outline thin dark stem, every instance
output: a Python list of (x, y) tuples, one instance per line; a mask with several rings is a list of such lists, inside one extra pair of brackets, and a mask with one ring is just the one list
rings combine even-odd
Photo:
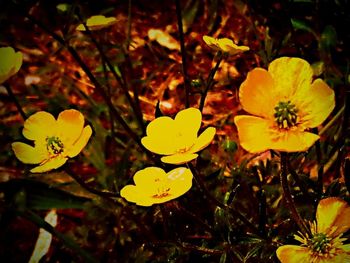
[(214, 82), (214, 78), (215, 74), (216, 73), (223, 58), (223, 54), (220, 52), (218, 52), (218, 59), (214, 68), (211, 69), (210, 73), (206, 82), (206, 84), (205, 89), (201, 96), (199, 107), (199, 109), (202, 113), (204, 106), (208, 91), (212, 88)]
[(28, 119), (27, 118), (27, 117), (20, 104), (13, 92), (10, 86), (5, 84), (4, 85), (7, 91), (9, 96), (13, 101), (19, 113), (23, 119), (24, 120)]
[(239, 218), (248, 228), (255, 233), (258, 233), (258, 229), (243, 215), (239, 212), (235, 210), (231, 207), (224, 204), (218, 200), (213, 196), (212, 195), (206, 187), (201, 177), (197, 172), (194, 166), (190, 163), (187, 164), (200, 188), (212, 203), (221, 208), (230, 212)]
[[(318, 164), (318, 173), (317, 184), (318, 192), (319, 196), (322, 196), (323, 192), (323, 168), (322, 157), (322, 153), (320, 144), (319, 140), (315, 142), (316, 155)], [(314, 127), (313, 132), (318, 133), (318, 129)]]
[[(122, 89), (129, 103), (133, 110), (138, 122), (140, 127), (144, 134), (145, 129), (142, 116), (142, 112), (141, 112), (137, 89), (132, 84), (135, 102), (134, 101), (131, 97), (129, 93), (129, 87), (128, 82), (123, 79), (119, 77), (115, 69), (103, 50), (103, 49), (96, 39), (93, 35), (91, 31), (87, 26), (85, 21), (82, 18), (79, 12), (76, 12), (78, 17), (80, 21), (83, 25), (85, 29), (85, 31), (99, 52), (100, 56), (101, 54), (102, 61), (106, 63), (114, 78), (115, 78)], [(128, 66), (129, 71), (131, 72), (132, 70), (132, 66), (128, 54), (126, 54), (126, 58)]]
[(180, 0), (175, 0), (178, 26), (180, 42), (182, 59), (182, 71), (184, 79), (185, 95), (185, 105), (187, 109), (190, 105), (189, 97), (190, 95), (190, 91), (188, 83), (189, 81), (187, 73), (187, 68), (186, 53), (184, 41), (184, 37), (182, 21), (181, 8)]
[(89, 192), (91, 193), (99, 196), (106, 199), (111, 200), (111, 198), (114, 198), (119, 196), (118, 194), (110, 192), (106, 190), (103, 190), (101, 191), (91, 187), (87, 184), (85, 182), (81, 177), (76, 174), (68, 167), (66, 167), (65, 172), (71, 177), (83, 188)]
[(286, 204), (291, 213), (293, 220), (296, 222), (300, 229), (304, 234), (308, 233), (309, 235), (311, 234), (305, 223), (299, 214), (295, 206), (289, 187), (287, 179), (288, 171), (288, 162), (289, 162), (288, 158), (288, 154), (284, 152), (281, 152), (281, 168), (280, 179)]
[(299, 177), (299, 176), (296, 171), (292, 168), (290, 162), (288, 162), (288, 167), (289, 171), (291, 174), (295, 182), (296, 182), (304, 196), (310, 200), (311, 200), (311, 196), (309, 195), (308, 190), (304, 183), (303, 183)]

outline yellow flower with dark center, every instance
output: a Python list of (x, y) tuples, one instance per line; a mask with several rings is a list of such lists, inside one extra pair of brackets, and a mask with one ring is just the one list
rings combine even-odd
[(176, 198), (186, 193), (191, 188), (193, 175), (189, 169), (182, 167), (176, 168), (167, 173), (163, 169), (156, 167), (149, 167), (137, 172), (133, 177), (135, 185), (127, 185), (121, 190), (120, 195), (128, 201), (141, 206), (149, 206), (156, 204), (163, 203)]
[[(86, 24), (90, 31), (91, 30), (98, 30), (107, 27), (116, 23), (118, 23), (117, 22), (116, 18), (112, 17), (106, 17), (102, 15), (94, 15), (96, 16), (91, 16), (91, 17), (87, 19)], [(85, 28), (83, 24), (79, 24), (76, 29), (80, 31), (85, 31)]]
[(319, 139), (318, 135), (306, 131), (307, 129), (316, 127), (323, 123), (332, 111), (335, 105), (334, 91), (321, 79), (312, 80), (313, 72), (309, 63), (302, 59), (296, 58), (283, 57), (275, 60), (268, 66), (268, 71), (262, 68), (256, 68), (249, 72), (245, 81), (241, 84), (239, 94), (240, 103), (245, 111), (256, 116), (243, 115), (237, 116), (233, 119), (237, 127), (241, 146), (246, 150), (252, 153), (261, 152), (270, 149), (288, 152), (306, 151), (310, 147)]
[(198, 157), (197, 152), (208, 146), (214, 137), (216, 132), (215, 127), (208, 127), (198, 138), (197, 134), (201, 124), (202, 116), (200, 111), (195, 108), (188, 108), (177, 113), (175, 119), (165, 116), (159, 117), (149, 123), (146, 130), (147, 136), (143, 137), (141, 141), (146, 148), (152, 152), (165, 156), (161, 158), (162, 162), (174, 164), (182, 164), (190, 161)]
[(0, 85), (4, 82), (9, 78), (18, 72), (22, 64), (22, 62), (23, 56), (21, 52), (15, 52), (13, 48), (11, 47), (3, 47), (1, 48), (0, 49)]
[(321, 200), (318, 205), (316, 213), (316, 222), (310, 223), (311, 229), (311, 236), (299, 233), (299, 235), (295, 235), (295, 239), (302, 243), (300, 246), (294, 245), (284, 245), (278, 248), (276, 252), (279, 260), (283, 263), (341, 263), (350, 262), (350, 244), (344, 244), (347, 238), (342, 238), (342, 234), (350, 229), (350, 206), (342, 199), (334, 197), (330, 197)]
[(34, 146), (29, 145), (21, 142), (16, 142), (12, 143), (12, 148), (16, 156), (21, 162), (29, 164), (39, 164), (38, 166), (30, 170), (33, 173), (37, 173), (49, 171), (61, 167), (69, 158), (76, 157), (86, 145), (92, 133), (92, 128), (88, 125), (84, 127), (84, 117), (79, 111), (72, 109), (62, 111), (56, 120), (50, 113), (43, 111), (38, 112), (30, 116), (24, 123), (23, 135), (28, 139), (34, 141)]
[(203, 38), (204, 42), (212, 49), (216, 51), (220, 51), (224, 53), (226, 53), (230, 55), (233, 55), (244, 52), (249, 50), (249, 46), (239, 46), (235, 44), (234, 43), (231, 39), (225, 38), (219, 38), (219, 39), (204, 35)]

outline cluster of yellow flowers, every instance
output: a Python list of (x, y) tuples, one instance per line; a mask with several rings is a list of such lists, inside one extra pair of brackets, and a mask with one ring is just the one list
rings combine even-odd
[[(239, 115), (234, 118), (241, 146), (250, 153), (262, 152), (270, 149), (285, 152), (307, 151), (320, 137), (307, 130), (316, 127), (323, 123), (332, 111), (335, 105), (334, 91), (321, 79), (313, 79), (313, 72), (310, 64), (301, 58), (281, 57), (271, 62), (268, 69), (256, 68), (249, 72), (239, 91), (239, 99), (243, 109), (252, 115)], [(84, 117), (78, 110), (70, 109), (61, 112), (56, 120), (50, 113), (40, 111), (30, 116), (24, 123), (23, 136), (32, 141), (34, 146), (15, 141), (11, 146), (18, 159), (24, 163), (39, 164), (31, 172), (45, 172), (62, 166), (67, 160), (79, 154), (88, 142), (92, 134), (90, 125), (84, 126)], [(350, 228), (350, 207), (346, 202), (338, 198), (327, 198), (320, 201), (317, 210), (315, 223), (310, 223), (311, 236), (305, 234), (295, 235), (296, 240), (302, 242), (301, 246), (285, 245), (278, 248), (277, 255), (283, 263), (302, 262), (350, 262), (350, 245), (343, 245), (345, 239), (340, 236)], [(145, 148), (154, 153), (162, 155), (161, 162), (178, 165), (188, 163), (198, 157), (198, 152), (208, 146), (217, 132), (214, 127), (208, 127), (198, 136), (202, 118), (201, 112), (195, 108), (187, 108), (177, 113), (174, 119), (167, 116), (158, 117), (148, 124), (145, 137), (140, 140)], [(119, 194), (129, 201), (141, 206), (149, 206), (169, 201), (183, 195), (191, 188), (193, 175), (190, 169), (183, 167), (178, 167), (168, 172), (158, 167), (148, 167), (135, 173), (133, 179), (135, 184), (125, 186)], [(22, 55), (11, 48), (0, 48), (0, 55), (4, 59), (0, 66), (0, 84), (19, 71), (22, 61)], [(204, 35), (203, 40), (213, 50), (232, 55), (249, 50), (248, 47), (235, 45), (231, 39), (216, 39)], [(93, 30), (116, 23), (115, 19), (98, 16), (87, 21), (87, 26)], [(84, 30), (83, 26), (79, 25), (77, 30)]]

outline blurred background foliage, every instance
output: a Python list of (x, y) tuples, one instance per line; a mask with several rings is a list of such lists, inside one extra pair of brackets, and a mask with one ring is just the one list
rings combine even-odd
[[(147, 208), (135, 206), (118, 196), (122, 186), (132, 183), (133, 173), (153, 164), (156, 157), (150, 158), (120, 123), (116, 122), (114, 114), (89, 74), (98, 82), (113, 105), (138, 138), (144, 135), (145, 124), (160, 115), (172, 116), (184, 107), (185, 94), (175, 1), (135, 0), (63, 1), (2, 1), (0, 15), (0, 46), (13, 46), (24, 54), (24, 62), (20, 72), (7, 81), (27, 116), (43, 109), (56, 116), (63, 109), (74, 108), (80, 110), (94, 130), (94, 135), (83, 152), (60, 169), (44, 174), (30, 174), (28, 167), (15, 158), (10, 146), (13, 141), (24, 141), (21, 132), (23, 121), (5, 87), (0, 86), (0, 228), (0, 255), (8, 262), (27, 262), (32, 252), (40, 227), (52, 232), (53, 238), (50, 250), (40, 262), (278, 262), (274, 252), (280, 244), (294, 244), (293, 235), (297, 229), (283, 203), (279, 179), (279, 159), (273, 151), (257, 155), (248, 154), (240, 147), (233, 118), (241, 110), (238, 99), (238, 88), (250, 70), (258, 66), (265, 67), (274, 59), (283, 56), (302, 57), (313, 65), (315, 76), (321, 76), (336, 92), (336, 108), (323, 127), (318, 130), (322, 140), (307, 152), (291, 154), (291, 164), (295, 173), (290, 175), (290, 183), (295, 202), (303, 218), (313, 220), (315, 206), (322, 197), (339, 196), (349, 201), (349, 47), (349, 4), (347, 0), (329, 1), (257, 1), (187, 0), (181, 1), (188, 76), (191, 84), (190, 105), (197, 107), (207, 77), (214, 64), (214, 56), (202, 40), (203, 35), (232, 38), (236, 44), (250, 46), (250, 51), (224, 60), (215, 76), (215, 86), (209, 91), (203, 113), (203, 127), (212, 126), (217, 127), (217, 134), (212, 144), (201, 152), (195, 164), (206, 187), (207, 193), (194, 181), (190, 191), (176, 200)], [(90, 34), (74, 30), (81, 21), (98, 14), (115, 17), (118, 23)], [(57, 209), (58, 223), (54, 229), (42, 220), (50, 209)], [(127, 94), (138, 103), (135, 111), (131, 108)], [(143, 115), (142, 123), (137, 112), (138, 104)], [(151, 33), (155, 29), (160, 30), (161, 36)], [(82, 59), (78, 64), (74, 51)]]

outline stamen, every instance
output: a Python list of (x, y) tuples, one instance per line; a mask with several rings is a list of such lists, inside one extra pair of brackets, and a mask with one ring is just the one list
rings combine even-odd
[(289, 101), (285, 102), (279, 102), (277, 106), (273, 109), (275, 109), (274, 117), (277, 124), (280, 129), (288, 129), (296, 125), (298, 121), (298, 117), (297, 114), (298, 110), (295, 106), (295, 105), (290, 102), (292, 101)]
[(49, 153), (53, 155), (57, 155), (63, 152), (64, 148), (64, 146), (60, 139), (59, 138), (54, 136), (55, 137), (48, 137), (46, 138), (47, 146), (46, 146)]

